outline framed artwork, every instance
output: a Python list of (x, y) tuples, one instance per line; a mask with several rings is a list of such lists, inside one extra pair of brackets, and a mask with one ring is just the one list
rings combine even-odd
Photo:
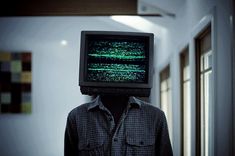
[(9, 113), (31, 113), (32, 105), (32, 98), (31, 94), (32, 86), (31, 88), (32, 76), (32, 53), (30, 52), (13, 53), (7, 52), (0, 52), (0, 114)]

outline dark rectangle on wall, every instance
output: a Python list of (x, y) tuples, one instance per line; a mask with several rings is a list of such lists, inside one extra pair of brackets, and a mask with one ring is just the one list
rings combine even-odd
[(31, 62), (23, 62), (22, 65), (22, 70), (25, 71), (31, 71)]
[(21, 91), (26, 92), (31, 92), (31, 84), (21, 84)]
[(0, 85), (0, 92), (6, 92), (11, 91), (11, 84), (9, 83), (2, 83), (1, 79), (0, 81), (1, 82)]
[(137, 0), (56, 0), (25, 0), (15, 1), (3, 0), (6, 2), (2, 2), (0, 8), (0, 16), (41, 16), (48, 15), (55, 16), (78, 15), (83, 16), (90, 15), (94, 16), (95, 15), (136, 15), (137, 13)]
[(21, 84), (12, 84), (11, 95), (12, 99), (11, 100), (11, 104), (14, 105), (20, 105), (21, 103)]
[(10, 106), (10, 112), (13, 113), (21, 113), (21, 105), (19, 104), (13, 104), (11, 105)]
[(10, 111), (10, 105), (1, 105), (1, 112), (4, 113), (9, 113)]
[(4, 83), (9, 83), (11, 79), (11, 73), (9, 72), (4, 72), (0, 71), (0, 81)]

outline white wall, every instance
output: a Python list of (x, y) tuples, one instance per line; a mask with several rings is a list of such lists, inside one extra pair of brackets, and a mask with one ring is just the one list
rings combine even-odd
[[(179, 11), (176, 15), (176, 18), (168, 21), (165, 26), (168, 32), (166, 37), (167, 46), (164, 47), (164, 53), (159, 52), (157, 59), (157, 75), (167, 64), (171, 64), (172, 96), (173, 130), (173, 148), (175, 156), (181, 155), (180, 140), (181, 136), (180, 131), (180, 113), (181, 115), (180, 106), (179, 73), (179, 53), (188, 43), (190, 47), (190, 65), (192, 80), (191, 92), (192, 114), (192, 134), (195, 134), (195, 63), (194, 60), (195, 59), (194, 42), (195, 33), (199, 28), (206, 15), (214, 15), (214, 21), (215, 35), (214, 39), (215, 47), (214, 61), (215, 63), (213, 67), (215, 79), (214, 84), (215, 85), (214, 96), (214, 155), (232, 155), (232, 112), (232, 69), (231, 48), (234, 44), (231, 39), (230, 19), (231, 11), (231, 0), (186, 0)], [(195, 155), (195, 135), (192, 137), (192, 155)], [(159, 90), (157, 90), (157, 94), (159, 97)], [(157, 77), (157, 82), (159, 82), (159, 77)]]
[[(33, 52), (32, 63), (32, 70), (33, 74), (32, 87), (32, 114), (27, 115), (13, 114), (0, 115), (0, 156), (63, 156), (63, 146), (64, 132), (67, 114), (73, 108), (89, 100), (87, 96), (81, 95), (78, 83), (78, 72), (80, 44), (80, 34), (81, 30), (111, 30), (136, 31), (111, 20), (109, 17), (18, 17), (0, 18), (0, 51), (8, 51), (12, 52), (29, 51)], [(61, 40), (68, 40), (67, 47), (60, 44)]]

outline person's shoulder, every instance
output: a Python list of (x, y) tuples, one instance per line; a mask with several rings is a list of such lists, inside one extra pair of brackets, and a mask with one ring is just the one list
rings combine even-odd
[(141, 114), (142, 114), (143, 119), (148, 119), (145, 121), (149, 121), (149, 119), (153, 119), (152, 121), (156, 122), (157, 123), (158, 123), (164, 120), (165, 118), (165, 113), (159, 108), (148, 102), (138, 99), (136, 100), (139, 100), (135, 102), (139, 102), (137, 103), (141, 104), (140, 109), (139, 109)]
[(157, 114), (161, 114), (161, 115), (165, 113), (159, 108), (155, 106), (151, 103), (138, 99), (141, 104), (141, 108), (143, 111), (147, 111), (149, 113)]
[(74, 108), (69, 112), (68, 116), (70, 117), (74, 117), (79, 115), (83, 115), (87, 112), (88, 108), (92, 103), (92, 101), (90, 102), (88, 102), (80, 105)]

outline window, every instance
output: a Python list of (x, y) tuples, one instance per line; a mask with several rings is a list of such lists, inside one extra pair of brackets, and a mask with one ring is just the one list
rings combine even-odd
[(171, 95), (170, 72), (170, 68), (168, 65), (160, 74), (160, 94), (161, 108), (164, 112), (165, 113), (168, 124), (169, 133), (171, 141), (172, 141), (172, 119), (171, 100)]
[(204, 156), (208, 156), (212, 154), (210, 148), (211, 150), (211, 146), (212, 132), (211, 134), (212, 128), (211, 129), (212, 124), (211, 119), (212, 119), (211, 115), (212, 101), (212, 89), (213, 85), (212, 74), (213, 71), (212, 66), (212, 60), (213, 54), (211, 46), (211, 25), (209, 25), (196, 39), (196, 87), (196, 118), (197, 122), (196, 129), (197, 127), (196, 133), (197, 141), (196, 139), (197, 144), (196, 149), (197, 155)]
[(181, 105), (182, 113), (181, 117), (182, 129), (182, 151), (184, 156), (190, 156), (191, 154), (191, 114), (190, 87), (190, 76), (189, 57), (189, 50), (187, 46), (182, 52), (180, 56), (181, 72)]

